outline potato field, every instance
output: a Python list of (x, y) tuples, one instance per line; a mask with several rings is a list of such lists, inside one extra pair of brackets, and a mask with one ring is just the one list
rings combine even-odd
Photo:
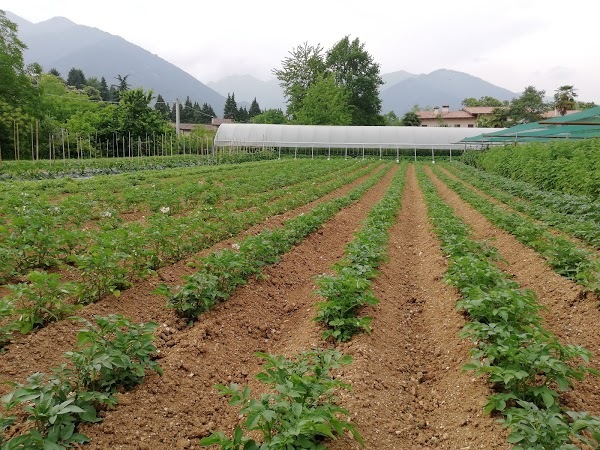
[(62, 169), (0, 166), (0, 449), (336, 449), (592, 449), (600, 446), (600, 199), (589, 181), (581, 192), (566, 189), (495, 173), (491, 156), (484, 161), (465, 154), (464, 162), (297, 159), (229, 160), (217, 165), (195, 165), (193, 159), (124, 161), (121, 167), (79, 164)]

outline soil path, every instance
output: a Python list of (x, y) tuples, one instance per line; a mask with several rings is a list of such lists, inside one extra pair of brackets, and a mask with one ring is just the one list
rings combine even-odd
[[(547, 326), (564, 344), (582, 345), (594, 354), (590, 365), (600, 371), (600, 340), (598, 336), (598, 323), (600, 323), (600, 312), (598, 308), (598, 297), (556, 273), (547, 264), (544, 258), (531, 249), (517, 241), (515, 237), (495, 227), (484, 217), (461, 199), (428, 170), (429, 174), (443, 198), (466, 223), (472, 227), (474, 238), (480, 240), (487, 240), (497, 249), (505, 262), (499, 264), (500, 268), (513, 276), (522, 288), (530, 289), (536, 293), (538, 300), (546, 309), (540, 312)], [(576, 383), (575, 389), (562, 396), (568, 408), (587, 411), (595, 415), (600, 415), (600, 379), (589, 375), (584, 381)]]
[[(444, 448), (448, 449), (507, 448), (505, 433), (493, 419), (483, 414), (482, 408), (489, 391), (484, 379), (476, 379), (460, 369), (469, 359), (467, 354), (470, 344), (457, 336), (464, 323), (464, 318), (454, 310), (459, 293), (441, 280), (447, 266), (428, 220), (427, 211), (412, 164), (407, 175), (401, 210), (396, 225), (392, 228), (388, 262), (381, 267), (381, 272), (374, 284), (374, 290), (381, 303), (365, 312), (373, 318), (373, 334), (355, 336), (351, 342), (342, 347), (343, 351), (353, 356), (355, 362), (344, 371), (343, 378), (352, 385), (352, 391), (343, 397), (343, 405), (352, 412), (368, 449), (411, 449)], [(334, 443), (330, 448), (336, 450), (360, 448), (356, 443), (347, 440)]]

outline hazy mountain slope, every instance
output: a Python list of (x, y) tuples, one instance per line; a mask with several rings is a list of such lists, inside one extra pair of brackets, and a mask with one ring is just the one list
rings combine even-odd
[(440, 69), (428, 74), (419, 75), (399, 82), (381, 92), (382, 104), (382, 112), (393, 111), (400, 115), (410, 110), (417, 103), (420, 107), (431, 106), (439, 106), (448, 105), (452, 109), (460, 109), (462, 100), (468, 97), (479, 98), (483, 96), (490, 96), (502, 100), (510, 100), (519, 95), (506, 89), (499, 87), (477, 77), (462, 72)]
[(91, 27), (76, 24), (64, 18), (57, 17), (34, 25), (11, 13), (10, 18), (19, 25), (19, 37), (29, 48), (24, 54), (25, 63), (38, 62), (46, 72), (54, 67), (66, 78), (70, 69), (74, 67), (82, 70), (86, 77), (105, 77), (108, 84), (115, 84), (117, 75), (129, 75), (127, 80), (132, 87), (142, 87), (147, 90), (152, 89), (155, 95), (161, 94), (168, 103), (178, 98), (183, 102), (187, 96), (201, 104), (205, 102), (211, 104), (217, 115), (221, 115), (225, 101), (224, 97), (178, 67), (138, 46), (129, 42), (122, 38)]

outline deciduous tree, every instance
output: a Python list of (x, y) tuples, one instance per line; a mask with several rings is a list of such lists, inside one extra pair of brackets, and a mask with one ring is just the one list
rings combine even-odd
[(577, 96), (576, 90), (573, 85), (564, 85), (556, 89), (554, 96), (554, 106), (559, 112), (562, 117), (568, 112), (566, 111), (574, 109), (577, 103), (575, 99), (578, 95)]
[(374, 61), (372, 56), (366, 51), (363, 43), (356, 37), (352, 42), (347, 35), (327, 52), (326, 64), (328, 69), (333, 73), (335, 81), (340, 85), (344, 87), (349, 96), (348, 101), (351, 108), (352, 118), (351, 125), (383, 125), (384, 121), (380, 113), (381, 107), (381, 100), (379, 96), (379, 86), (383, 84), (380, 74), (379, 64)]
[(309, 88), (302, 102), (302, 106), (297, 112), (295, 121), (300, 124), (317, 125), (350, 125), (352, 122), (352, 108), (349, 103), (349, 94), (343, 86), (337, 84), (332, 74), (324, 74), (313, 84)]

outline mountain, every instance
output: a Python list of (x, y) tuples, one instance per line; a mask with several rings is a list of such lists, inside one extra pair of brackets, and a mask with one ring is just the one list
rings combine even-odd
[(38, 62), (46, 72), (55, 67), (65, 79), (70, 70), (74, 67), (82, 70), (86, 77), (95, 77), (100, 79), (103, 75), (109, 85), (118, 83), (114, 77), (129, 75), (127, 80), (132, 88), (141, 87), (147, 90), (151, 89), (155, 95), (161, 94), (167, 102), (172, 103), (178, 98), (182, 103), (188, 95), (192, 103), (196, 101), (201, 105), (205, 102), (211, 105), (217, 114), (222, 114), (225, 98), (221, 95), (181, 69), (156, 55), (122, 38), (95, 28), (76, 24), (65, 18), (57, 17), (35, 24), (8, 12), (6, 17), (18, 25), (18, 36), (28, 47), (23, 56), (26, 64)]
[(225, 97), (229, 94), (234, 93), (239, 108), (241, 102), (246, 102), (251, 103), (255, 97), (262, 111), (263, 110), (273, 108), (279, 108), (285, 111), (286, 106), (283, 91), (279, 84), (278, 80), (274, 79), (267, 81), (262, 81), (248, 74), (243, 75), (238, 75), (228, 76), (217, 81), (207, 83), (207, 85)]
[(440, 106), (448, 105), (452, 109), (459, 109), (463, 100), (468, 97), (479, 98), (483, 96), (490, 96), (502, 101), (514, 99), (518, 94), (492, 84), (486, 81), (466, 73), (444, 69), (440, 69), (427, 74), (423, 74), (404, 79), (381, 91), (382, 107), (383, 114), (393, 110), (398, 116), (410, 111), (416, 103), (423, 108), (427, 106)]
[(390, 73), (382, 74), (381, 77), (384, 82), (380, 90), (382, 91), (404, 80), (418, 76), (417, 74), (413, 74), (406, 71), (401, 70), (401, 71), (392, 72)]

